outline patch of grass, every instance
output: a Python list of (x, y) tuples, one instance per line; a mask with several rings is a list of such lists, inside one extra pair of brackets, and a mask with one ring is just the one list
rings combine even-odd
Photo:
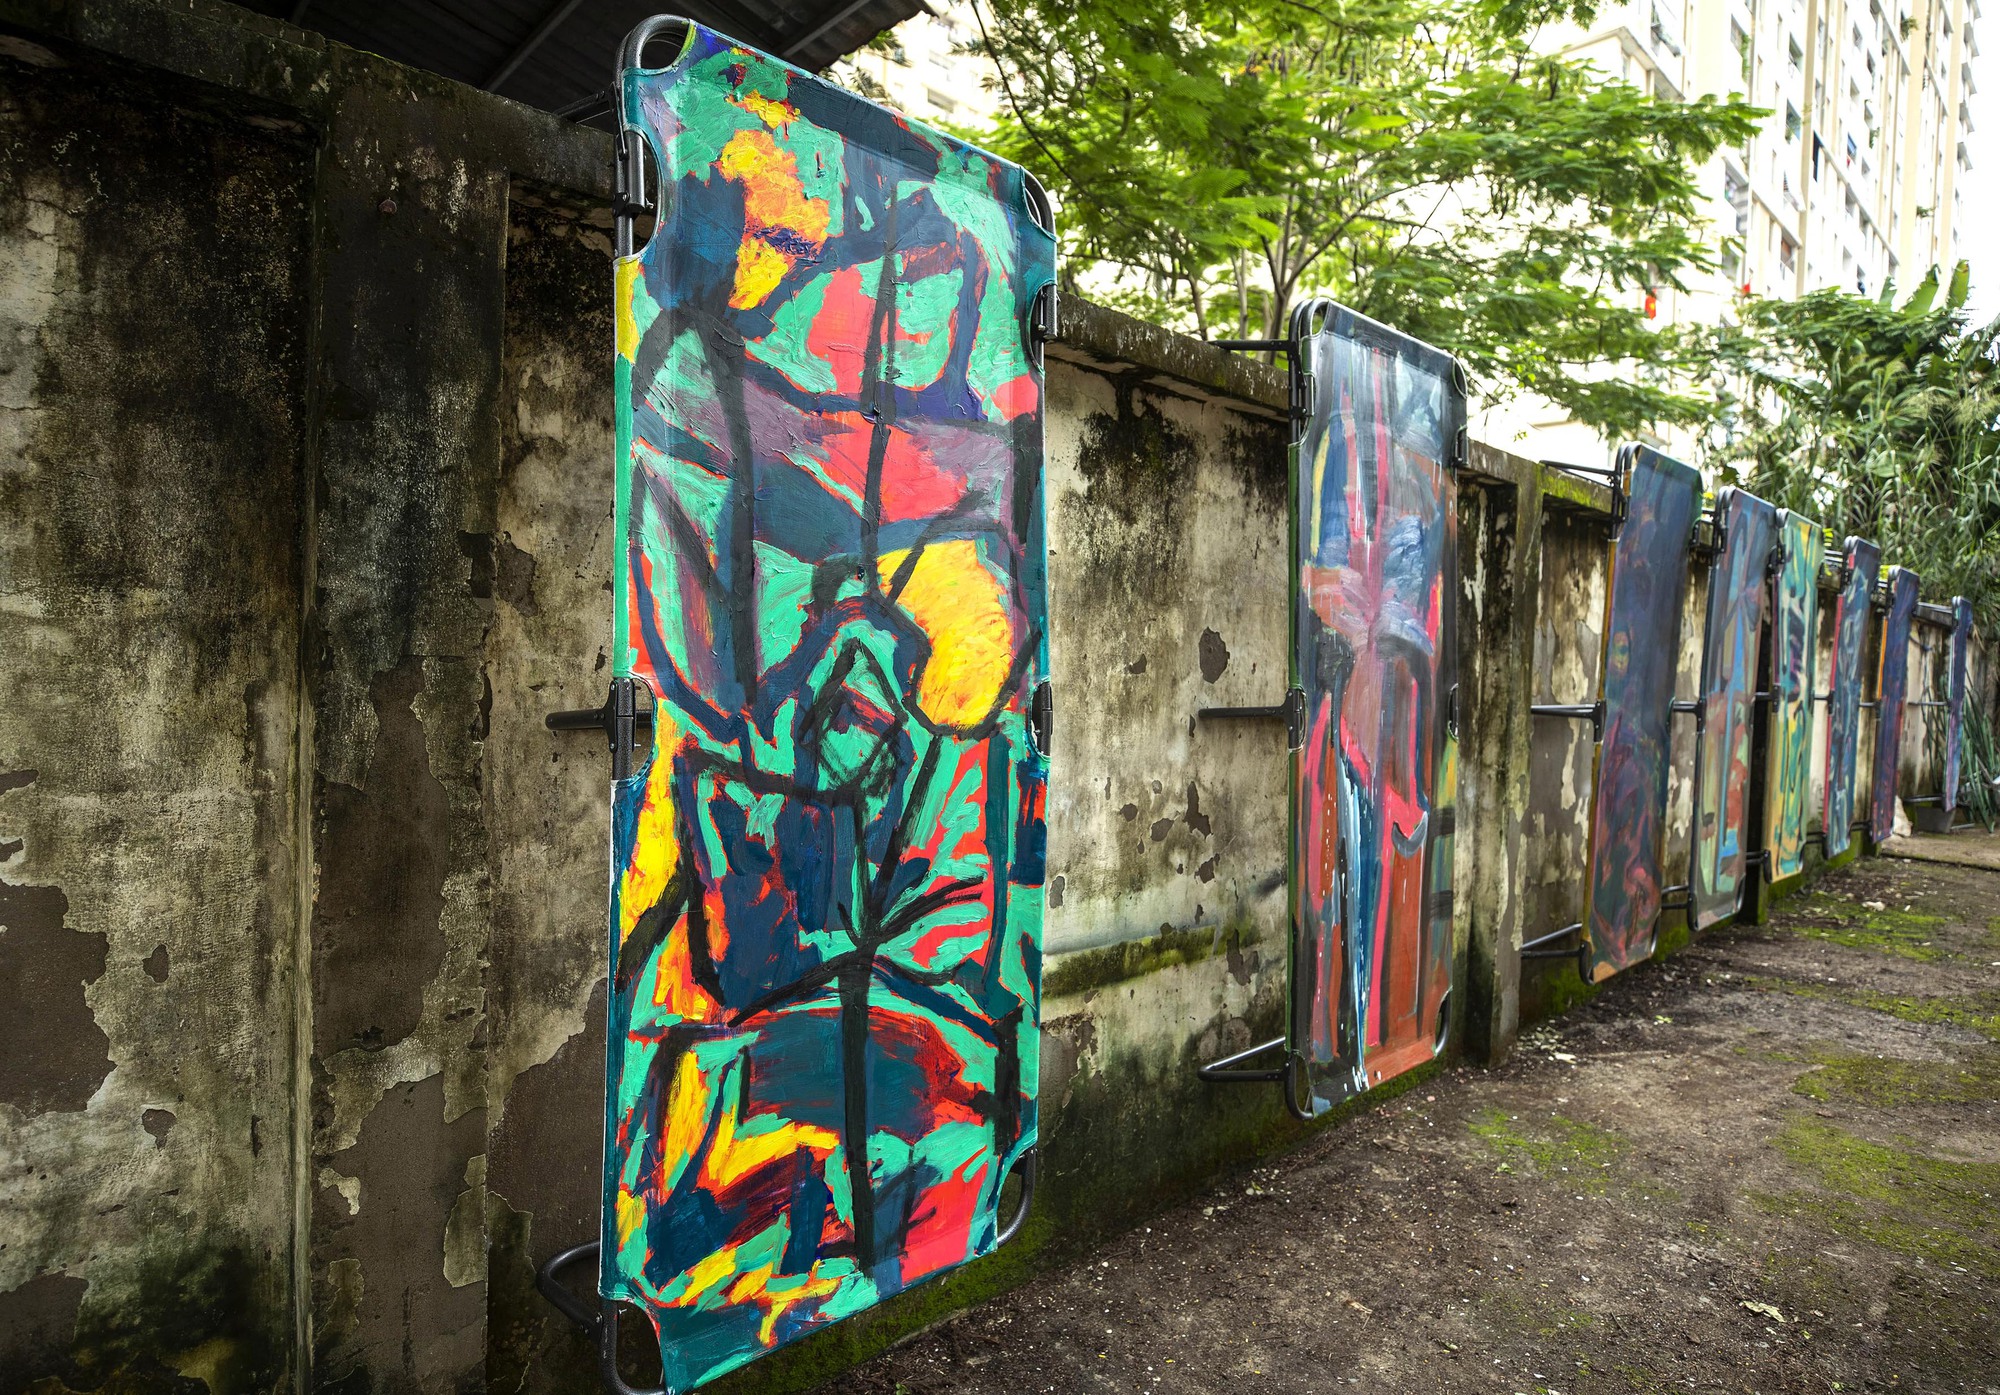
[(1786, 1158), (1811, 1176), (1823, 1190), (1749, 1194), (1760, 1209), (1818, 1223), (1839, 1235), (1941, 1265), (1956, 1265), (1990, 1278), (2000, 1278), (2000, 1255), (1989, 1218), (2000, 1192), (2000, 1165), (1938, 1158), (1919, 1151), (1906, 1138), (1895, 1145), (1873, 1142), (1817, 1120), (1797, 1119), (1773, 1143)]
[(1792, 1091), (1815, 1101), (1831, 1102), (1837, 1095), (1877, 1109), (1928, 1103), (1966, 1103), (2000, 1099), (2000, 1054), (1983, 1052), (1968, 1059), (1934, 1062), (1829, 1053), (1817, 1056), (1814, 1069), (1797, 1079)]
[(1597, 1126), (1555, 1115), (1531, 1128), (1499, 1108), (1485, 1110), (1468, 1124), (1469, 1129), (1502, 1156), (1504, 1168), (1518, 1160), (1532, 1164), (1537, 1174), (1548, 1179), (1566, 1174), (1577, 1188), (1593, 1195), (1608, 1191), (1610, 1165), (1622, 1154), (1625, 1144), (1614, 1134)]

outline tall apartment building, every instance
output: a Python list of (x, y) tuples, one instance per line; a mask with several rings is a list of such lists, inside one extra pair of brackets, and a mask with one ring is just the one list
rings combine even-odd
[[(1660, 286), (1656, 311), (1662, 322), (1718, 323), (1739, 294), (1790, 298), (1827, 286), (1876, 295), (1888, 280), (1907, 290), (1935, 264), (1948, 270), (1962, 255), (1961, 191), (1971, 169), (1969, 104), (1979, 0), (1619, 0), (1600, 9), (1588, 31), (1567, 25), (1542, 36), (1545, 47), (1589, 60), (1658, 96), (1679, 99), (1736, 93), (1773, 113), (1747, 145), (1720, 152), (1700, 176), (1719, 274), (1690, 282), (1686, 293)], [(1578, 462), (1601, 458), (1608, 444), (1545, 406), (1517, 401), (1491, 415), (1489, 436), (1529, 453)], [(1695, 443), (1671, 438), (1660, 443), (1686, 453)]]
[(978, 19), (969, 0), (942, 3), (932, 0), (927, 10), (887, 32), (876, 44), (852, 54), (834, 66), (831, 75), (841, 84), (925, 122), (967, 129), (983, 128), (998, 112), (1001, 98), (994, 86), (998, 72), (984, 56), (963, 52), (979, 41)]
[(1552, 33), (1549, 41), (1568, 53), (1590, 59), (1663, 97), (1737, 93), (1774, 113), (1748, 145), (1721, 153), (1704, 175), (1710, 215), (1721, 237), (1726, 287), (1788, 297), (1831, 285), (1872, 294), (1890, 277), (1905, 285), (1933, 266), (1959, 258), (1958, 188), (1970, 167), (1969, 141), (1976, 0), (1626, 0), (1601, 10), (1590, 33)]

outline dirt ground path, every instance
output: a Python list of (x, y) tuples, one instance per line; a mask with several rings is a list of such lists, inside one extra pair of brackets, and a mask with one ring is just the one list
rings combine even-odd
[(870, 1395), (1403, 1391), (1595, 1392), (1600, 1391), (2000, 1391), (2000, 873), (1882, 858), (1826, 879), (1763, 927), (1715, 931), (1667, 963), (1637, 970), (1567, 1017), (1529, 1033), (1516, 1060), (1497, 1071), (1457, 1068), (1162, 1217), (1059, 1272), (918, 1337), (830, 1387)]

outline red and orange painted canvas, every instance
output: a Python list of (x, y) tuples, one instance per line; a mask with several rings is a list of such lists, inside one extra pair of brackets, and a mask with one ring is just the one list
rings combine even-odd
[(1294, 682), (1304, 693), (1305, 736), (1294, 766), (1293, 1050), (1302, 1058), (1309, 1091), (1301, 1106), (1314, 1114), (1434, 1057), (1445, 1043), (1453, 968), (1451, 948), (1452, 837), (1457, 745), (1451, 714), (1455, 679), (1456, 495), (1450, 464), (1460, 445), (1466, 405), (1451, 357), (1327, 301), (1294, 310), (1295, 341), (1313, 381), (1314, 405), (1294, 450)]

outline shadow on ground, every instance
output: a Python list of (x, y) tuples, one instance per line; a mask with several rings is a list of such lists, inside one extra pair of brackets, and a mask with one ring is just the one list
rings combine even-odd
[(1881, 858), (1825, 879), (1762, 927), (1713, 931), (1670, 962), (1638, 970), (1568, 1017), (1530, 1033), (1515, 1061), (1498, 1070), (1455, 1069), (1266, 1167), (1243, 1173), (1066, 1269), (921, 1335), (828, 1388), (880, 1395), (1060, 1392), (1593, 1391), (2000, 1391), (2000, 873)]

